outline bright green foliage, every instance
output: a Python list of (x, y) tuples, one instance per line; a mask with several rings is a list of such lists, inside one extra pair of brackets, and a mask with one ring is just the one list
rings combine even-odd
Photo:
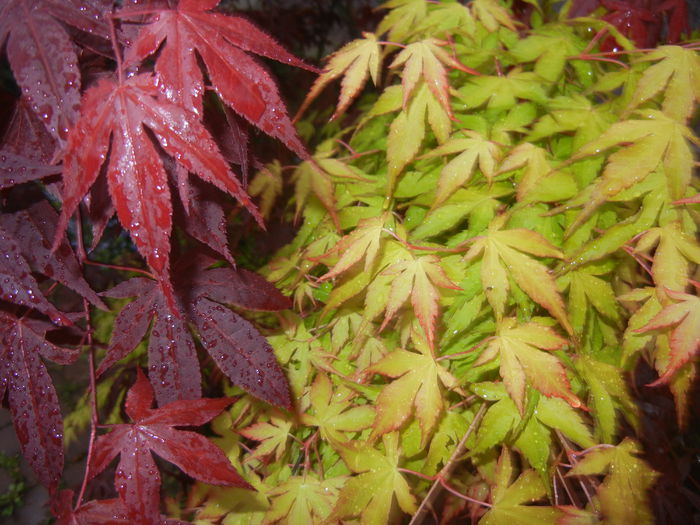
[[(532, 30), (516, 22), (506, 0), (391, 0), (377, 29), (332, 54), (306, 102), (338, 80), (340, 96), (331, 124), (309, 118), (304, 128), (316, 131), (314, 159), (301, 163), (286, 181), (276, 163), (262, 170), (250, 184), (265, 214), (277, 205), (300, 224), (295, 238), (262, 271), (294, 300), (298, 312), (283, 314), (267, 337), (289, 376), (296, 412), (274, 414), (257, 403), (235, 404), (221, 445), (259, 493), (244, 505), (215, 490), (193, 499), (211, 521), (224, 516), (223, 523), (392, 523), (427, 507), (468, 522), (471, 514), (483, 524), (650, 524), (649, 493), (656, 475), (639, 457), (641, 445), (630, 436), (640, 430), (640, 411), (629, 380), (640, 360), (647, 360), (675, 396), (679, 424), (686, 422), (689, 392), (696, 378), (700, 335), (698, 223), (700, 219), (694, 118), (700, 90), (700, 59), (694, 47), (668, 46), (604, 56), (587, 28), (601, 25), (549, 19), (554, 2), (540, 2)], [(290, 199), (271, 204), (278, 194)]]

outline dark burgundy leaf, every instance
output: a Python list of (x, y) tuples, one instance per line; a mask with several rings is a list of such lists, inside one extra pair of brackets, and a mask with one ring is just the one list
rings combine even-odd
[(233, 265), (234, 260), (228, 248), (227, 233), (227, 220), (219, 198), (217, 198), (215, 190), (202, 181), (194, 179), (188, 183), (190, 208), (189, 213), (184, 210), (180, 201), (175, 205), (175, 219), (189, 235), (208, 246), (213, 250), (222, 255)]
[[(204, 437), (191, 431), (176, 430), (173, 426), (188, 425), (197, 425), (208, 420), (190, 411), (193, 402), (177, 401), (161, 409), (150, 409), (153, 398), (152, 386), (139, 369), (136, 383), (129, 392), (127, 400), (127, 410), (130, 416), (135, 417), (134, 424), (117, 425), (110, 433), (99, 437), (96, 443), (89, 474), (93, 477), (100, 473), (116, 455), (121, 455), (115, 477), (115, 485), (127, 508), (128, 515), (132, 523), (148, 525), (159, 522), (159, 499), (160, 477), (151, 453), (155, 453), (178, 466), (195, 479), (208, 483), (246, 488), (251, 488), (233, 468), (223, 452)], [(200, 399), (197, 406), (203, 409), (207, 416), (215, 416), (233, 400), (214, 400)], [(182, 403), (186, 403), (183, 408), (178, 407)], [(154, 419), (162, 422), (152, 423)]]
[(219, 268), (208, 270), (200, 268), (193, 278), (193, 292), (197, 297), (205, 296), (217, 302), (236, 305), (248, 309), (262, 311), (277, 311), (291, 308), (292, 304), (290, 299), (281, 294), (277, 288), (258, 274), (243, 269)]
[(42, 294), (36, 281), (32, 275), (30, 267), (23, 255), (19, 245), (10, 234), (6, 232), (0, 227), (0, 270), (0, 299), (22, 306), (33, 308), (50, 317), (52, 321), (59, 324), (70, 325), (71, 321), (61, 312), (54, 307)]
[(167, 98), (202, 116), (203, 77), (197, 61), (196, 51), (203, 60), (214, 88), (224, 102), (262, 131), (278, 139), (304, 159), (308, 154), (297, 134), (273, 80), (264, 68), (247, 53), (252, 52), (295, 66), (314, 70), (289, 53), (265, 33), (243, 18), (210, 12), (219, 1), (179, 1), (176, 9), (162, 9), (154, 16), (151, 24), (143, 28), (137, 40), (126, 52), (126, 64), (135, 64), (152, 55), (165, 43), (156, 61), (156, 74)]
[(57, 395), (50, 377), (40, 357), (48, 358), (60, 364), (72, 363), (78, 355), (77, 351), (60, 348), (44, 340), (44, 334), (35, 332), (30, 325), (5, 312), (0, 312), (0, 331), (3, 335), (2, 344), (0, 348), (0, 361), (3, 365), (0, 375), (8, 393), (8, 400), (16, 433), (23, 455), (41, 483), (52, 491), (56, 490), (63, 468), (63, 425)]
[(195, 399), (201, 397), (200, 369), (193, 340), (188, 328), (182, 318), (174, 315), (168, 306), (161, 288), (155, 281), (141, 278), (136, 278), (120, 284), (105, 294), (112, 297), (127, 297), (138, 295), (137, 299), (125, 306), (115, 320), (112, 339), (106, 355), (95, 373), (99, 376), (134, 349), (146, 334), (149, 324), (153, 321), (148, 347), (150, 377), (156, 392), (159, 406), (180, 399)]
[(0, 214), (0, 226), (7, 232), (13, 235), (25, 258), (33, 270), (43, 274), (61, 283), (75, 291), (94, 305), (106, 311), (106, 306), (85, 280), (78, 262), (67, 239), (63, 238), (61, 243), (52, 255), (51, 250), (51, 243), (54, 238), (58, 215), (48, 202), (42, 201), (27, 209), (13, 214)]
[(41, 7), (53, 16), (67, 24), (87, 33), (106, 39), (110, 39), (110, 32), (108, 23), (106, 18), (111, 12), (114, 4), (113, 0), (42, 0), (44, 5)]
[(62, 490), (59, 496), (54, 502), (52, 506), (52, 512), (56, 518), (55, 525), (121, 525), (129, 523), (125, 508), (123, 503), (119, 498), (104, 500), (93, 500), (83, 504), (79, 508), (74, 510), (72, 505), (74, 494), (72, 490)]
[(0, 150), (0, 189), (3, 189), (34, 180), (37, 180), (50, 175), (54, 175), (61, 172), (60, 166), (51, 166), (43, 163), (8, 151)]
[(203, 345), (220, 368), (234, 384), (238, 385), (254, 396), (277, 406), (290, 409), (291, 405), (288, 383), (282, 370), (276, 360), (272, 349), (268, 342), (255, 328), (252, 324), (229, 309), (206, 298), (201, 298), (195, 302), (191, 309), (190, 315), (198, 330)]
[[(77, 58), (70, 38), (59, 22), (44, 8), (47, 4), (43, 2), (31, 2), (24, 0), (1, 0), (0, 5), (0, 42), (8, 35), (7, 54), (14, 75), (33, 111), (42, 121), (51, 134), (61, 142), (65, 140), (69, 129), (77, 120), (80, 103), (80, 75)], [(66, 6), (64, 10), (69, 11), (71, 6)]]

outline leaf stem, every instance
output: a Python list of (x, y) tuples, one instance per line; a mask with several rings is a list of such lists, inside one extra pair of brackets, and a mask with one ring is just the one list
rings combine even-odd
[(115, 270), (129, 272), (137, 273), (145, 276), (154, 280), (157, 280), (155, 276), (149, 272), (145, 270), (140, 269), (131, 267), (103, 263), (96, 261), (92, 261), (88, 259), (85, 259), (84, 263), (90, 265), (113, 269)]

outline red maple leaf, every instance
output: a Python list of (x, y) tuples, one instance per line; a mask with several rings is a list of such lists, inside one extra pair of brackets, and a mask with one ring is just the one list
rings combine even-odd
[(117, 285), (104, 295), (112, 297), (137, 297), (134, 301), (125, 306), (117, 317), (110, 346), (97, 371), (98, 376), (134, 349), (145, 336), (149, 326), (153, 322), (148, 345), (150, 377), (160, 405), (178, 399), (193, 399), (201, 396), (199, 365), (187, 321), (195, 325), (202, 343), (222, 371), (235, 383), (253, 395), (272, 404), (286, 408), (291, 408), (288, 384), (269, 344), (251, 323), (222, 304), (231, 304), (247, 309), (262, 311), (275, 311), (290, 308), (290, 302), (272, 285), (256, 274), (242, 269), (222, 268), (205, 270), (214, 261), (191, 256), (185, 265), (178, 266), (177, 275), (187, 276), (185, 280), (175, 282), (175, 289), (182, 316), (175, 315), (166, 301), (162, 287), (155, 281), (143, 278), (134, 278)]
[[(288, 64), (317, 71), (289, 53), (269, 36), (244, 18), (209, 11), (217, 6), (220, 0), (180, 0), (176, 8), (156, 9), (150, 24), (142, 28), (134, 44), (126, 50), (125, 64), (134, 64), (144, 60), (161, 49), (154, 68), (162, 90), (169, 99), (202, 116), (203, 74), (198, 62), (198, 55), (202, 59), (214, 89), (224, 102), (262, 131), (278, 139), (303, 158), (308, 158), (308, 153), (299, 139), (272, 77), (249, 53), (254, 53)], [(124, 17), (140, 13), (140, 9), (126, 8), (119, 13)]]
[(5, 364), (0, 370), (0, 400), (6, 391), (16, 433), (23, 455), (41, 483), (52, 491), (56, 490), (63, 468), (63, 424), (56, 392), (50, 377), (41, 357), (62, 364), (70, 364), (77, 358), (78, 352), (53, 345), (45, 339), (45, 332), (51, 328), (51, 324), (26, 317), (19, 318), (8, 312), (0, 311), (0, 331), (2, 338), (0, 349), (0, 363)]
[(144, 74), (131, 77), (118, 83), (110, 79), (103, 79), (86, 92), (82, 104), (82, 116), (69, 136), (64, 165), (63, 208), (56, 234), (55, 246), (65, 230), (67, 223), (80, 201), (97, 179), (101, 167), (109, 154), (107, 173), (109, 189), (120, 222), (130, 233), (138, 249), (162, 281), (171, 307), (174, 300), (169, 283), (170, 235), (172, 227), (172, 208), (167, 174), (155, 145), (148, 135), (146, 128), (156, 137), (165, 152), (175, 158), (178, 165), (235, 197), (262, 224), (261, 216), (220, 153), (212, 137), (195, 114), (165, 99), (159, 92), (152, 75)]
[(139, 369), (136, 382), (127, 395), (125, 410), (134, 423), (114, 425), (111, 432), (97, 439), (88, 473), (91, 479), (105, 469), (115, 456), (120, 456), (115, 476), (115, 484), (119, 497), (123, 500), (130, 524), (152, 525), (161, 522), (159, 506), (160, 476), (152, 452), (176, 465), (188, 475), (204, 483), (251, 488), (232, 466), (222, 450), (198, 433), (173, 428), (180, 426), (200, 426), (211, 420), (232, 402), (232, 398), (186, 400), (176, 401), (157, 409), (151, 408), (154, 398), (153, 387)]
[(7, 40), (7, 55), (14, 75), (33, 112), (39, 117), (54, 137), (60, 141), (64, 141), (70, 128), (77, 120), (80, 102), (80, 74), (76, 53), (70, 37), (59, 20), (91, 34), (106, 37), (109, 33), (102, 16), (111, 10), (111, 3), (104, 0), (0, 0), (0, 46)]

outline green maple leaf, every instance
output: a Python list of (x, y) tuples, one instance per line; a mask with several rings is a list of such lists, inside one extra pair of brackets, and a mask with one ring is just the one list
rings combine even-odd
[(295, 524), (302, 524), (321, 523), (329, 516), (336, 502), (340, 488), (345, 480), (339, 476), (326, 480), (320, 480), (312, 473), (308, 473), (304, 476), (292, 476), (283, 483), (270, 490), (267, 494), (271, 501), (271, 508), (265, 515), (263, 523), (267, 524), (281, 522)]
[(670, 341), (671, 354), (665, 369), (659, 379), (653, 385), (666, 383), (687, 363), (694, 359), (700, 348), (700, 298), (695, 295), (671, 290), (665, 290), (670, 298), (677, 302), (666, 306), (643, 327), (636, 331), (641, 332), (646, 332), (654, 330), (666, 330), (673, 326)]
[(400, 428), (414, 411), (421, 428), (422, 446), (425, 446), (444, 408), (443, 393), (440, 383), (449, 389), (456, 386), (457, 380), (444, 368), (438, 364), (427, 346), (416, 341), (421, 354), (399, 349), (392, 352), (368, 369), (367, 373), (376, 373), (397, 379), (383, 388), (376, 402), (376, 417), (373, 424), (372, 438)]
[(533, 322), (517, 325), (515, 319), (505, 318), (499, 324), (497, 333), (475, 363), (476, 367), (498, 357), (500, 358), (500, 373), (509, 394), (522, 415), (525, 409), (526, 384), (528, 384), (545, 395), (559, 397), (575, 408), (581, 407), (582, 403), (572, 392), (564, 367), (556, 357), (542, 350), (552, 351), (560, 349), (567, 345), (568, 341), (562, 338), (549, 328)]
[(693, 114), (696, 101), (700, 100), (700, 59), (696, 50), (688, 49), (678, 46), (661, 46), (649, 53), (644, 55), (638, 62), (659, 61), (645, 70), (637, 85), (636, 90), (629, 105), (630, 109), (635, 108), (662, 93), (663, 97), (662, 110), (671, 118), (680, 122), (685, 123)]
[(651, 228), (638, 238), (636, 248), (637, 252), (651, 252), (654, 247), (652, 270), (654, 281), (658, 288), (679, 291), (683, 291), (687, 284), (691, 267), (691, 263), (700, 264), (700, 246), (697, 241), (691, 238), (685, 233), (681, 224), (677, 221), (667, 223), (661, 227)]
[(292, 425), (292, 422), (285, 418), (272, 415), (269, 422), (257, 423), (239, 431), (244, 436), (250, 439), (261, 442), (247, 459), (260, 458), (269, 455), (273, 455), (278, 463), (286, 451)]
[(433, 5), (427, 16), (422, 19), (416, 29), (417, 32), (426, 32), (430, 34), (440, 34), (444, 32), (448, 34), (455, 32), (461, 32), (468, 35), (473, 35), (476, 28), (474, 19), (470, 10), (464, 5), (459, 2), (441, 2), (443, 3)]
[(507, 109), (516, 105), (518, 99), (530, 100), (544, 105), (547, 100), (547, 95), (539, 78), (532, 72), (522, 72), (519, 68), (514, 68), (506, 76), (494, 76), (484, 75), (470, 78), (464, 86), (458, 89), (457, 93), (460, 99), (470, 108), (476, 108), (487, 102), (488, 109)]
[(535, 61), (534, 72), (548, 82), (555, 82), (562, 76), (566, 64), (570, 62), (569, 57), (579, 55), (585, 45), (575, 36), (570, 28), (563, 26), (550, 26), (537, 29), (531, 36), (520, 40), (510, 51), (519, 63)]
[(283, 185), (282, 171), (282, 167), (279, 161), (275, 160), (259, 171), (252, 180), (248, 188), (248, 193), (253, 197), (259, 197), (259, 207), (261, 215), (266, 219), (270, 219), (270, 214), (275, 203), (281, 194)]
[(426, 17), (427, 11), (427, 2), (424, 0), (390, 0), (382, 5), (383, 8), (390, 9), (389, 13), (380, 22), (377, 29), (377, 34), (380, 35), (388, 31), (388, 38), (393, 41), (402, 42), (410, 35), (414, 33), (416, 26)]
[(360, 525), (384, 525), (389, 522), (390, 511), (395, 498), (399, 506), (404, 512), (411, 514), (417, 510), (416, 502), (402, 473), (398, 470), (401, 453), (399, 447), (398, 432), (383, 435), (384, 452), (383, 453), (367, 444), (360, 442), (349, 442), (338, 450), (349, 468), (358, 475), (347, 480), (340, 493), (337, 504), (328, 521), (347, 517), (360, 516)]
[(323, 71), (315, 81), (307, 95), (297, 115), (301, 115), (308, 106), (329, 83), (342, 76), (341, 89), (338, 103), (330, 120), (334, 119), (342, 114), (362, 90), (369, 76), (376, 87), (379, 83), (381, 71), (381, 49), (375, 33), (362, 32), (363, 38), (353, 40), (328, 57), (326, 66)]
[(595, 267), (588, 265), (578, 270), (569, 272), (560, 277), (557, 282), (562, 289), (569, 289), (568, 298), (568, 305), (572, 326), (577, 333), (583, 333), (586, 321), (595, 310), (605, 319), (620, 327), (622, 322), (615, 294), (609, 282), (595, 275), (598, 271)]
[(502, 6), (497, 0), (474, 0), (470, 5), (474, 17), (480, 21), (488, 31), (495, 32), (502, 26), (507, 28), (512, 31), (516, 31), (516, 27), (515, 23), (507, 9)]
[(322, 438), (331, 443), (342, 443), (348, 441), (345, 432), (357, 432), (369, 427), (375, 416), (375, 409), (366, 405), (358, 406), (353, 404), (354, 393), (346, 389), (338, 389), (334, 391), (332, 383), (326, 374), (319, 372), (311, 387), (309, 396), (314, 415), (302, 414), (302, 422), (306, 425), (318, 427)]
[(647, 492), (655, 482), (657, 475), (645, 462), (637, 457), (641, 452), (639, 445), (630, 438), (626, 438), (623, 442), (616, 446), (607, 446), (589, 450), (567, 475), (572, 476), (588, 476), (600, 474), (608, 474), (598, 489), (598, 495), (602, 515), (606, 524), (615, 525), (651, 525), (654, 521), (649, 505)]
[(408, 45), (399, 53), (389, 67), (394, 68), (402, 66), (403, 107), (406, 108), (409, 101), (419, 80), (423, 79), (434, 96), (451, 118), (452, 113), (449, 102), (449, 87), (445, 65), (460, 70), (476, 73), (458, 62), (442, 49), (443, 43), (431, 37)]
[(425, 137), (425, 121), (426, 117), (438, 141), (442, 143), (448, 139), (452, 125), (448, 113), (429, 88), (426, 83), (422, 82), (405, 110), (401, 111), (391, 123), (387, 140), (388, 186), (388, 195), (392, 194), (398, 176), (403, 170), (417, 155)]
[(576, 367), (589, 389), (589, 403), (592, 409), (591, 413), (596, 423), (597, 430), (596, 434), (603, 443), (611, 443), (617, 434), (617, 423), (616, 410), (621, 409), (636, 430), (639, 425), (639, 410), (630, 393), (621, 369), (613, 365), (601, 362), (585, 356), (578, 356)]
[(327, 273), (322, 276), (321, 280), (333, 278), (346, 271), (356, 263), (364, 258), (364, 273), (372, 267), (380, 248), (380, 241), (387, 218), (386, 213), (381, 216), (364, 219), (360, 221), (355, 229), (349, 234), (343, 237), (333, 248), (330, 253), (336, 253), (340, 254), (337, 262)]
[(533, 525), (555, 525), (562, 513), (554, 507), (542, 506), (532, 506), (526, 505), (546, 497), (546, 489), (539, 474), (534, 470), (525, 470), (516, 480), (512, 482), (514, 471), (511, 455), (507, 449), (503, 449), (496, 467), (496, 482), (492, 490), (492, 506), (479, 522), (479, 525), (512, 525), (518, 523)]
[(469, 181), (477, 165), (487, 180), (491, 183), (495, 170), (495, 165), (500, 159), (500, 149), (497, 144), (487, 140), (477, 132), (466, 130), (452, 136), (448, 141), (424, 156), (424, 158), (432, 158), (459, 153), (442, 168), (438, 185), (432, 208), (436, 208), (448, 198), (459, 188)]
[(534, 231), (522, 229), (500, 230), (506, 216), (502, 216), (493, 221), (487, 234), (476, 238), (464, 258), (470, 260), (483, 252), (481, 271), (481, 280), (486, 296), (498, 319), (503, 316), (509, 292), (508, 273), (529, 297), (549, 311), (569, 333), (573, 333), (564, 304), (555, 282), (547, 267), (525, 254), (527, 253), (541, 257), (563, 258), (563, 254), (543, 237)]
[(410, 296), (414, 312), (425, 333), (430, 348), (434, 347), (435, 334), (440, 296), (437, 291), (437, 287), (446, 288), (456, 290), (460, 289), (447, 276), (441, 266), (439, 257), (432, 255), (427, 255), (408, 259), (404, 259), (394, 263), (381, 273), (386, 276), (393, 276), (387, 300), (385, 318), (379, 330), (386, 326)]
[(595, 444), (591, 431), (579, 413), (562, 399), (539, 396), (531, 410), (526, 413), (527, 420), (523, 429), (523, 420), (518, 409), (502, 383), (480, 383), (472, 386), (473, 391), (488, 401), (495, 401), (486, 412), (478, 429), (471, 452), (473, 454), (481, 454), (496, 445), (503, 443), (511, 432), (519, 428), (521, 431), (514, 443), (533, 466), (537, 466), (540, 471), (546, 470), (549, 459), (548, 454), (549, 448), (541, 445), (551, 441), (549, 428), (559, 430), (568, 438), (583, 447), (589, 447)]
[(688, 141), (697, 142), (691, 130), (660, 112), (653, 110), (644, 110), (645, 120), (628, 120), (615, 123), (597, 139), (585, 145), (572, 157), (572, 161), (600, 153), (614, 147), (625, 145), (609, 156), (603, 172), (595, 184), (590, 195), (586, 194), (584, 208), (569, 229), (571, 231), (584, 222), (601, 205), (624, 190), (639, 183), (660, 167), (663, 168), (672, 200), (683, 198), (691, 180), (694, 161)]

